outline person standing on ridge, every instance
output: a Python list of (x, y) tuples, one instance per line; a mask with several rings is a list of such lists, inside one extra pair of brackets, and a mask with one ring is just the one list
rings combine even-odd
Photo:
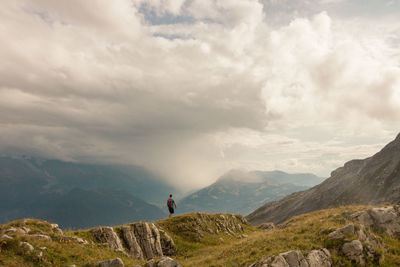
[(176, 208), (177, 206), (175, 202), (172, 198), (172, 194), (170, 194), (170, 196), (168, 200), (167, 199), (167, 204), (169, 211), (169, 217), (170, 219), (173, 215), (174, 211), (174, 207)]

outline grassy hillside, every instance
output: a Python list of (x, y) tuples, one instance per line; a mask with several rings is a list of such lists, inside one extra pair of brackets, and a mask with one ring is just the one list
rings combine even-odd
[[(178, 252), (172, 257), (184, 266), (248, 266), (261, 258), (274, 255), (291, 250), (299, 250), (305, 255), (314, 249), (327, 248), (332, 255), (334, 266), (352, 266), (356, 265), (341, 254), (340, 249), (343, 243), (353, 240), (356, 236), (347, 236), (338, 240), (333, 240), (328, 237), (329, 233), (350, 223), (354, 223), (356, 229), (360, 229), (360, 225), (350, 216), (356, 212), (370, 208), (365, 206), (347, 206), (338, 208), (318, 211), (292, 218), (273, 230), (269, 231), (260, 230), (248, 224), (241, 216), (228, 214), (218, 214), (190, 213), (159, 221), (155, 223), (173, 238)], [(112, 251), (107, 245), (97, 243), (91, 234), (90, 230), (83, 230), (63, 233), (71, 240), (59, 240), (59, 235), (48, 223), (36, 220), (26, 220), (18, 221), (0, 227), (0, 232), (11, 227), (27, 227), (31, 229), (31, 233), (45, 234), (51, 236), (53, 241), (38, 240), (22, 234), (17, 234), (14, 240), (1, 241), (0, 266), (65, 266), (72, 264), (83, 266), (102, 260), (120, 257), (128, 267), (137, 264), (142, 264), (146, 261), (134, 260), (119, 252)], [(385, 254), (380, 263), (381, 266), (400, 266), (400, 240), (387, 235), (382, 229), (376, 228), (366, 230), (368, 234), (373, 236), (383, 245), (383, 249), (376, 249), (377, 254)], [(35, 247), (35, 251), (30, 254), (19, 243), (23, 241), (27, 241)], [(79, 244), (73, 236), (83, 238), (90, 243), (86, 245)], [(371, 266), (377, 263), (367, 260), (366, 264)], [(41, 251), (39, 247), (47, 247)], [(120, 227), (114, 227), (117, 231)]]
[[(347, 266), (352, 266), (352, 263), (339, 253), (334, 253), (346, 240), (333, 241), (328, 238), (328, 234), (335, 229), (342, 227), (351, 221), (350, 215), (357, 211), (368, 209), (366, 206), (348, 206), (338, 208), (319, 211), (295, 217), (282, 224), (282, 228), (267, 232), (248, 226), (244, 227), (248, 236), (244, 238), (230, 237), (226, 237), (221, 234), (215, 236), (210, 234), (198, 242), (194, 240), (193, 235), (181, 231), (182, 225), (191, 225), (195, 216), (191, 214), (176, 217), (170, 220), (164, 220), (159, 222), (170, 234), (174, 240), (178, 249), (178, 254), (174, 257), (184, 266), (247, 266), (263, 257), (274, 255), (291, 250), (300, 250), (305, 255), (313, 249), (328, 248), (333, 256), (334, 266), (342, 265)], [(400, 243), (399, 239), (394, 239), (383, 233), (378, 228), (371, 232), (380, 239), (386, 248), (384, 260), (381, 263), (382, 266), (400, 266)], [(219, 236), (223, 238), (224, 242), (218, 241)], [(194, 227), (188, 227), (194, 231)], [(374, 265), (370, 261), (369, 265)]]

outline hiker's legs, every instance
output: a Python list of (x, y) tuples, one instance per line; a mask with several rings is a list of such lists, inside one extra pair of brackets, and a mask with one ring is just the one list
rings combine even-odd
[(170, 213), (169, 216), (170, 219), (172, 217), (172, 213)]

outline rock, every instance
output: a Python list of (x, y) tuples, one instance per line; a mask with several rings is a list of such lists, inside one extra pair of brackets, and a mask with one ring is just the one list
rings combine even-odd
[(32, 237), (38, 240), (50, 241), (52, 240), (50, 236), (41, 234), (36, 234), (32, 235)]
[(167, 257), (163, 256), (165, 257), (162, 257), (159, 261), (156, 266), (159, 267), (182, 267), (177, 261), (171, 258)]
[(6, 234), (5, 234), (0, 237), (0, 241), (8, 240), (12, 240), (13, 238), (10, 236)]
[(219, 241), (223, 243), (224, 241), (225, 240), (221, 237), (220, 236)]
[(139, 222), (139, 223), (132, 224), (134, 231), (135, 236), (143, 252), (144, 258), (150, 259), (155, 257), (159, 257), (163, 256), (160, 239), (160, 234), (156, 226), (152, 223)]
[(17, 227), (12, 227), (5, 230), (6, 235), (7, 234), (13, 234), (15, 233), (24, 234), (28, 233), (23, 229), (18, 227), (16, 228)]
[(76, 265), (74, 264), (70, 265), (66, 266), (68, 267), (76, 267)]
[(291, 267), (298, 267), (296, 266), (303, 267), (307, 267), (309, 266), (306, 260), (300, 251), (289, 251), (284, 253), (278, 254), (283, 257), (289, 265)]
[(46, 250), (48, 248), (46, 247), (39, 247), (40, 250)]
[(54, 232), (58, 233), (59, 234), (63, 234), (62, 230), (60, 229), (58, 224), (50, 224), (53, 231)]
[(32, 253), (34, 250), (34, 248), (30, 243), (26, 242), (21, 242), (20, 245), (22, 247), (26, 249), (27, 249), (28, 253)]
[(142, 267), (157, 267), (156, 261), (153, 259), (149, 260), (151, 261), (146, 262), (144, 266)]
[(153, 259), (147, 262), (144, 266), (145, 267), (182, 267), (177, 261), (171, 258), (164, 256), (165, 257), (161, 257), (161, 259), (157, 261)]
[(138, 243), (134, 234), (133, 226), (124, 226), (121, 228), (122, 232), (123, 238), (129, 249), (129, 255), (134, 258), (139, 259), (144, 259), (143, 253), (141, 248)]
[(74, 239), (75, 239), (77, 243), (85, 245), (89, 244), (87, 243), (89, 242), (83, 239), (78, 237), (74, 237)]
[(258, 229), (261, 229), (265, 231), (271, 231), (275, 229), (276, 228), (274, 223), (270, 222), (266, 222), (268, 223), (263, 223), (257, 226)]
[(383, 229), (386, 233), (392, 237), (396, 237), (400, 236), (400, 212), (392, 206), (388, 206), (390, 207), (373, 208), (369, 210), (365, 211), (358, 212), (353, 214), (352, 217), (360, 222), (360, 224), (367, 226), (372, 226)]
[(342, 248), (342, 251), (346, 258), (357, 261), (361, 264), (363, 264), (365, 263), (363, 255), (363, 248), (362, 243), (358, 240), (354, 240), (350, 242), (344, 244)]
[(92, 230), (92, 232), (93, 236), (99, 241), (103, 243), (108, 243), (110, 247), (111, 248), (117, 251), (123, 251), (123, 247), (121, 241), (117, 235), (114, 231), (112, 227), (98, 227)]
[(336, 230), (328, 235), (329, 238), (332, 239), (340, 239), (345, 237), (346, 236), (354, 235), (355, 233), (355, 229), (354, 224), (349, 224), (345, 226)]
[[(279, 255), (278, 256), (274, 258), (275, 259), (271, 262), (270, 266), (273, 267), (291, 267), (288, 263), (283, 256)], [(264, 266), (263, 264), (262, 267)]]
[(164, 231), (160, 229), (159, 228), (160, 235), (160, 239), (162, 251), (163, 255), (170, 256), (174, 255), (176, 252), (176, 248), (174, 242), (170, 236)]
[(307, 255), (306, 259), (310, 267), (329, 267), (333, 264), (331, 256), (328, 250), (324, 248), (323, 249), (317, 250), (313, 250)]
[(116, 259), (102, 261), (97, 263), (96, 265), (99, 267), (124, 267), (124, 263), (123, 262), (120, 258), (116, 258)]

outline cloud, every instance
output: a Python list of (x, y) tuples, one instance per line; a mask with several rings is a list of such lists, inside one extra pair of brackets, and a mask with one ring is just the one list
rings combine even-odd
[[(283, 9), (280, 3), (251, 0), (163, 1), (78, 1), (58, 2), (43, 0), (33, 2), (20, 0), (5, 3), (0, 13), (0, 37), (7, 42), (0, 43), (0, 125), (0, 149), (6, 153), (29, 153), (69, 160), (96, 162), (141, 164), (166, 176), (170, 182), (187, 188), (205, 185), (230, 168), (267, 169), (314, 172), (324, 176), (348, 159), (369, 155), (394, 136), (400, 107), (399, 52), (398, 45), (400, 24), (385, 21), (371, 26), (366, 19), (346, 20), (322, 11), (301, 17)], [(273, 23), (272, 7), (279, 11), (275, 16), (285, 15), (287, 22), (280, 25)], [(149, 12), (173, 23), (153, 25)], [(298, 2), (296, 7), (306, 8)]]

